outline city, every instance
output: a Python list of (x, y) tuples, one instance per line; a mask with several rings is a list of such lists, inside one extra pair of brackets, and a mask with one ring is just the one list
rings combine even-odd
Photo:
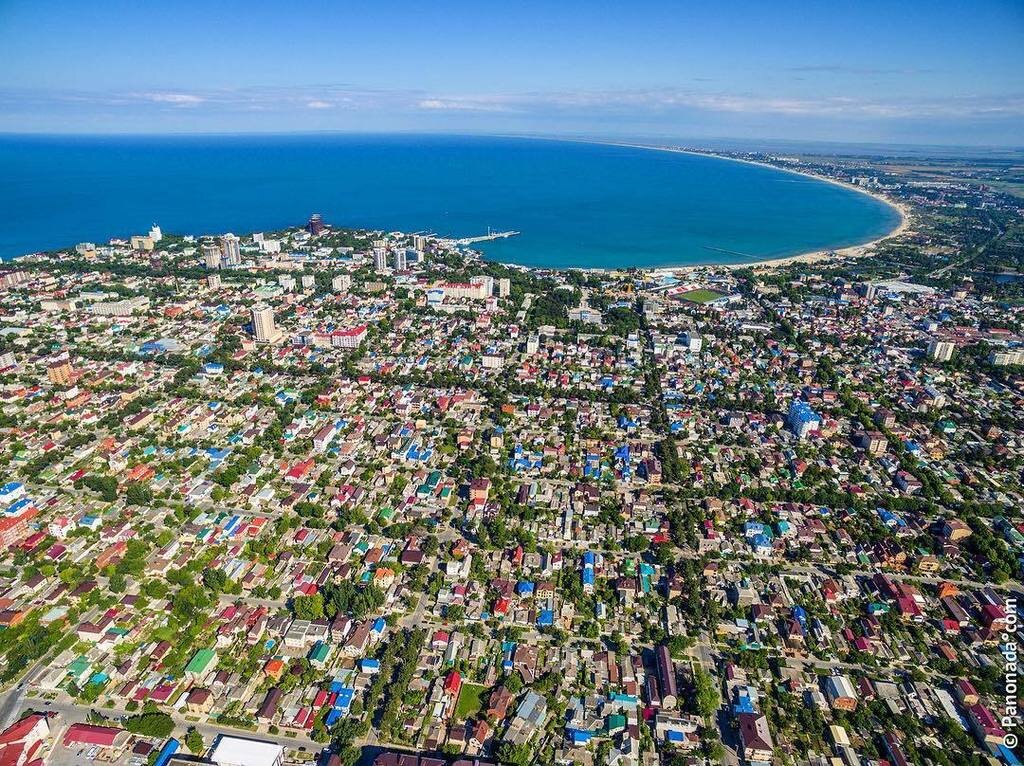
[(490, 261), (463, 241), (427, 234), (351, 229), (319, 215), (277, 232), (201, 235), (160, 230), (5, 261), (0, 272), (0, 657), (0, 763), (262, 764), (593, 764), (1017, 764), (1016, 625), (1024, 555), (1022, 504), (1024, 339), (1021, 317), (1024, 199), (1011, 165), (960, 163), (919, 171), (869, 157), (724, 153), (870, 189), (905, 211), (900, 234), (825, 259), (617, 271), (530, 269)]

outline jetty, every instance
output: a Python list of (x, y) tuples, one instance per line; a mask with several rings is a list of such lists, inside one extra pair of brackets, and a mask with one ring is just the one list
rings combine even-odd
[(455, 244), (461, 246), (466, 246), (481, 242), (507, 238), (513, 237), (519, 235), (520, 231), (509, 231), (493, 232), (488, 229), (488, 233), (484, 235), (462, 238), (454, 240)]

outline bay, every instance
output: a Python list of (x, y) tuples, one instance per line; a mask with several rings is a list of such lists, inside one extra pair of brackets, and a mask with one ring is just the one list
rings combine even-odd
[(624, 268), (746, 262), (859, 244), (882, 236), (899, 225), (899, 214), (887, 204), (850, 189), (769, 168), (705, 156), (573, 141), (457, 136), (299, 134), (218, 136), (0, 136), (0, 256), (5, 257), (144, 232), (155, 222), (167, 232), (194, 234), (261, 231), (302, 224), (313, 211), (334, 225), (468, 237), (494, 230), (518, 230), (519, 236), (478, 245), (489, 258), (536, 267)]

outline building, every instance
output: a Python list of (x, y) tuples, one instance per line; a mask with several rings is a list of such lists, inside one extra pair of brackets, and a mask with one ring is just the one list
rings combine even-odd
[(693, 331), (689, 331), (683, 334), (683, 345), (690, 353), (699, 353), (702, 348), (702, 338), (699, 333)]
[(225, 735), (220, 735), (214, 744), (209, 755), (209, 761), (220, 766), (280, 766), (284, 763), (285, 749), (282, 745), (272, 742)]
[(352, 281), (350, 275), (344, 274), (334, 275), (332, 279), (332, 288), (336, 293), (345, 294), (350, 290)]
[(675, 708), (678, 697), (677, 685), (674, 664), (667, 645), (661, 644), (656, 651), (656, 660), (661, 697), (662, 707), (668, 710)]
[(236, 267), (241, 264), (240, 241), (233, 233), (227, 233), (221, 239), (221, 248), (223, 264), (228, 267)]
[(214, 290), (221, 288), (221, 279), (219, 275), (209, 275), (206, 279), (208, 288)]
[(317, 213), (315, 213), (310, 216), (305, 229), (313, 236), (319, 235), (325, 228), (321, 215)]
[(498, 297), (509, 297), (511, 290), (511, 282), (509, 278), (499, 278), (498, 283)]
[(821, 417), (815, 413), (808, 403), (801, 400), (794, 400), (789, 407), (788, 420), (791, 431), (800, 439), (804, 439), (811, 432), (819, 430), (821, 425)]
[(205, 268), (210, 269), (219, 269), (222, 264), (222, 253), (220, 248), (213, 244), (204, 244), (201, 248), (202, 257)]
[(157, 224), (153, 224), (148, 235), (151, 240), (155, 243), (159, 242), (163, 239), (161, 228)]
[(334, 331), (331, 335), (331, 343), (332, 347), (353, 349), (358, 348), (362, 342), (366, 337), (368, 329), (366, 325), (361, 325), (354, 328)]
[(33, 762), (39, 755), (50, 735), (50, 729), (48, 715), (41, 713), (33, 713), (25, 716), (0, 733), (0, 763), (4, 766), (22, 766)]
[(383, 272), (387, 270), (387, 249), (383, 241), (379, 240), (374, 242), (372, 253), (373, 253), (373, 258), (374, 270), (378, 272)]
[(392, 256), (392, 266), (395, 271), (405, 271), (407, 268), (407, 252), (403, 249), (397, 249)]
[(988, 357), (988, 362), (994, 366), (1001, 366), (1020, 365), (1024, 364), (1024, 349), (1013, 350), (1009, 349), (1002, 349), (1004, 350), (992, 351)]
[(870, 455), (880, 455), (886, 452), (888, 443), (886, 438), (881, 432), (875, 431), (859, 432), (855, 438), (855, 442), (857, 446), (863, 449)]
[(315, 276), (311, 274), (306, 274), (301, 277), (301, 286), (303, 291), (307, 291), (312, 290), (315, 286)]
[(259, 304), (253, 308), (251, 312), (252, 334), (257, 343), (274, 343), (280, 340), (281, 334), (280, 330), (276, 327), (273, 310), (269, 307), (263, 304)]
[(954, 344), (950, 342), (936, 340), (932, 340), (927, 347), (927, 353), (930, 358), (937, 362), (945, 362), (951, 359), (954, 349)]
[(858, 703), (858, 699), (852, 683), (847, 677), (840, 675), (834, 675), (825, 679), (824, 684), (825, 694), (832, 708), (847, 711), (854, 711)]
[(148, 308), (150, 304), (150, 298), (143, 296), (138, 296), (116, 301), (97, 302), (90, 305), (87, 310), (91, 314), (102, 316), (113, 316), (117, 317), (130, 316), (137, 311), (144, 310)]
[(73, 374), (73, 369), (68, 359), (62, 359), (50, 363), (47, 368), (47, 376), (49, 381), (55, 385), (70, 385)]
[[(67, 730), (62, 741), (64, 748), (96, 747), (114, 754), (122, 750), (128, 741), (129, 735), (127, 731), (117, 728), (81, 723), (73, 723)], [(114, 760), (113, 756), (108, 760)]]
[(767, 720), (764, 715), (757, 713), (741, 713), (736, 716), (739, 729), (739, 735), (744, 759), (748, 762), (762, 761), (771, 762), (774, 747)]

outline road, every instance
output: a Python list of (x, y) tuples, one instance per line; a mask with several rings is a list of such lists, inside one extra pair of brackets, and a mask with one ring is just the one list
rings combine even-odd
[[(218, 725), (214, 723), (205, 723), (195, 722), (178, 713), (170, 713), (177, 727), (173, 735), (181, 739), (189, 728), (195, 728), (202, 734), (207, 745), (211, 744), (216, 737), (221, 734), (252, 737), (274, 742), (289, 748), (305, 747), (309, 752), (318, 752), (324, 745), (302, 735), (293, 737)], [(30, 699), (27, 706), (43, 711), (52, 711), (60, 714), (61, 729), (73, 723), (86, 721), (90, 710), (94, 710), (106, 717), (113, 718), (133, 714), (122, 708), (109, 708), (97, 705), (88, 705), (67, 699), (54, 700), (48, 704), (43, 699)]]

